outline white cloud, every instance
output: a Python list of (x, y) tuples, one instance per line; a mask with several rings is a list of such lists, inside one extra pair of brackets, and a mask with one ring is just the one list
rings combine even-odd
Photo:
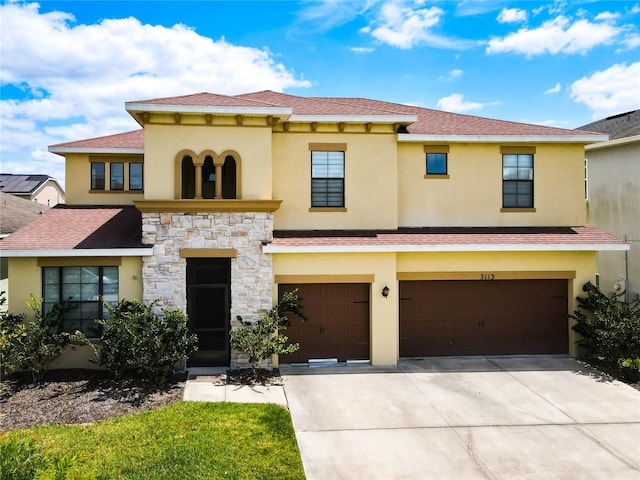
[(363, 33), (368, 33), (381, 42), (399, 48), (408, 49), (418, 45), (427, 45), (439, 48), (467, 48), (476, 43), (468, 41), (450, 38), (438, 35), (431, 30), (439, 24), (444, 11), (438, 7), (420, 8), (424, 2), (417, 0), (412, 4), (401, 0), (399, 1), (390, 1), (383, 3), (379, 11), (377, 19), (372, 24), (359, 30)]
[(462, 77), (464, 73), (463, 70), (459, 69), (454, 69), (450, 71), (445, 75), (440, 76), (439, 79), (445, 81), (451, 81), (456, 79)]
[(561, 91), (561, 84), (557, 82), (555, 86), (551, 88), (546, 90), (544, 93), (547, 94), (553, 94), (557, 93)]
[(640, 108), (640, 69), (640, 62), (629, 64), (616, 64), (605, 70), (596, 72), (590, 76), (586, 76), (576, 81), (571, 85), (570, 94), (572, 99), (587, 106), (593, 112), (593, 118), (599, 118)]
[(374, 52), (375, 49), (374, 48), (366, 47), (350, 47), (349, 50), (355, 53), (358, 53), (365, 54)]
[(462, 113), (480, 110), (487, 106), (497, 105), (498, 102), (483, 103), (466, 101), (463, 94), (458, 93), (454, 93), (446, 97), (444, 97), (437, 101), (437, 105), (440, 109), (451, 112)]
[(497, 21), (500, 23), (514, 23), (523, 22), (527, 20), (528, 15), (526, 10), (514, 8), (505, 8), (498, 14)]
[(547, 53), (552, 54), (564, 53), (569, 54), (584, 54), (593, 48), (599, 45), (611, 43), (619, 33), (619, 29), (608, 23), (593, 23), (585, 19), (581, 19), (572, 23), (567, 17), (559, 16), (554, 19), (543, 23), (540, 27), (532, 29), (523, 28), (502, 38), (491, 38), (485, 52), (490, 54), (511, 52), (524, 54), (528, 56), (539, 55)]
[[(125, 101), (206, 91), (229, 94), (265, 89), (280, 91), (289, 87), (305, 87), (311, 85), (276, 61), (271, 51), (232, 45), (223, 39), (217, 40), (201, 36), (183, 24), (167, 27), (141, 24), (136, 18), (110, 19), (88, 25), (77, 24), (72, 15), (62, 12), (40, 13), (38, 4), (8, 3), (0, 6), (2, 29), (0, 33), (0, 78), (4, 86), (10, 85), (25, 90), (24, 100), (0, 100), (2, 129), (0, 134), (3, 172), (19, 171), (25, 162), (42, 162), (41, 152), (50, 144), (139, 128), (124, 110)], [(40, 170), (61, 179), (64, 175), (58, 155), (46, 154), (53, 167)]]
[(617, 19), (621, 16), (620, 13), (604, 12), (600, 12), (594, 19), (597, 21), (613, 21)]

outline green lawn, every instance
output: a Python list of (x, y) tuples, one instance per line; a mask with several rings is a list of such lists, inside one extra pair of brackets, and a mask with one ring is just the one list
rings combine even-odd
[(304, 479), (304, 473), (289, 413), (282, 407), (274, 405), (224, 403), (179, 402), (170, 406), (140, 414), (105, 420), (92, 425), (48, 426), (12, 431), (0, 436), (0, 478), (33, 478), (33, 474), (23, 477), (11, 476), (11, 470), (18, 461), (26, 461), (25, 471), (30, 463), (41, 469), (67, 473), (59, 477), (44, 474), (44, 478), (103, 479), (111, 478), (132, 479)]

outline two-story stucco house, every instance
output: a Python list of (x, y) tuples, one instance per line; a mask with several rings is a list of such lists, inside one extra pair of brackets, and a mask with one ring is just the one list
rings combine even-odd
[[(487, 119), (361, 98), (314, 98), (264, 91), (233, 96), (204, 93), (179, 97), (127, 102), (124, 107), (143, 128), (132, 132), (51, 146), (49, 150), (66, 158), (67, 206), (54, 208), (8, 239), (2, 253), (10, 258), (10, 308), (18, 311), (30, 293), (43, 296), (47, 305), (71, 295), (79, 306), (69, 324), (89, 331), (94, 318), (103, 314), (98, 297), (114, 302), (123, 298), (162, 299), (163, 305), (185, 309), (200, 340), (199, 350), (190, 360), (191, 366), (236, 365), (238, 357), (229, 347), (229, 332), (239, 316), (248, 321), (270, 308), (284, 290), (299, 289), (309, 322), (294, 321), (286, 334), (302, 348), (279, 361), (286, 363), (322, 358), (369, 360), (373, 365), (394, 365), (400, 357), (429, 355), (575, 353), (575, 344), (568, 318), (584, 283), (595, 279), (596, 251), (628, 249), (626, 243), (586, 223), (584, 192), (584, 145), (607, 139), (599, 134)], [(59, 365), (80, 362), (77, 352)], [(43, 230), (49, 232), (48, 242), (41, 242)]]

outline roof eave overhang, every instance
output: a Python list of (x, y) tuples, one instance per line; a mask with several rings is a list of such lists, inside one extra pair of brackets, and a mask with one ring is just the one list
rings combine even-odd
[(417, 121), (417, 116), (413, 115), (304, 115), (296, 114), (289, 117), (288, 122), (309, 123), (361, 123), (384, 124), (392, 124), (409, 125)]
[(107, 147), (105, 148), (89, 147), (91, 148), (83, 147), (65, 147), (63, 146), (59, 147), (53, 146), (48, 148), (49, 152), (60, 155), (77, 153), (82, 154), (105, 154), (134, 155), (144, 155), (144, 148), (111, 148)]
[(391, 253), (450, 252), (534, 252), (557, 251), (625, 251), (630, 249), (630, 244), (586, 244), (479, 244), (473, 245), (465, 244), (429, 245), (311, 245), (296, 246), (267, 244), (263, 246), (263, 253), (284, 253)]
[(398, 134), (398, 142), (405, 143), (418, 142), (422, 143), (429, 142), (458, 143), (571, 143), (588, 144), (600, 142), (608, 140), (608, 135), (441, 135), (419, 134), (401, 134)]
[(142, 247), (144, 248), (125, 248), (103, 249), (69, 249), (51, 250), (47, 249), (11, 250), (0, 250), (0, 256), (7, 258), (46, 257), (134, 257), (151, 256), (153, 253), (153, 248)]
[(601, 149), (610, 148), (627, 144), (640, 142), (640, 135), (633, 136), (597, 143), (585, 146), (585, 150), (589, 151)]
[(184, 105), (148, 104), (142, 103), (125, 103), (125, 108), (130, 114), (142, 112), (159, 113), (185, 113), (202, 114), (225, 115), (274, 116), (286, 117), (292, 114), (292, 109), (288, 107), (263, 107), (231, 106)]

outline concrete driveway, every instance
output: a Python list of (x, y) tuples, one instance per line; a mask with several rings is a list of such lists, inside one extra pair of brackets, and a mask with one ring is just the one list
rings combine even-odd
[(629, 386), (603, 376), (564, 356), (496, 357), (441, 357), (401, 361), (399, 367), (385, 368), (364, 366), (317, 368), (280, 366), (286, 394), (308, 480), (485, 479), (640, 479), (640, 393)]

